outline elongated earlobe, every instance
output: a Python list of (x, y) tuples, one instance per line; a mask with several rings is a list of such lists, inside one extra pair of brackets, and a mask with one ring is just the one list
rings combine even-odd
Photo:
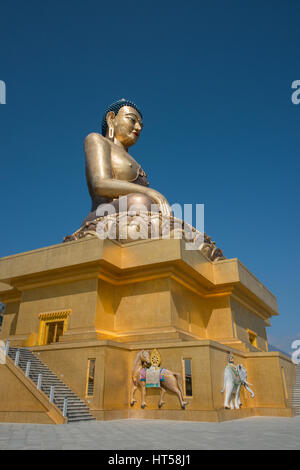
[(109, 127), (109, 138), (112, 139), (114, 138), (114, 128), (113, 127)]

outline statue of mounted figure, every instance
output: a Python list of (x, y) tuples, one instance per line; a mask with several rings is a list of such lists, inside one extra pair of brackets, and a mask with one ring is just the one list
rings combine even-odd
[[(153, 368), (158, 366), (160, 362), (157, 358), (157, 350), (150, 354), (150, 351), (144, 350), (138, 352), (133, 363), (132, 374), (132, 386), (130, 404), (132, 407), (137, 400), (134, 397), (137, 388), (140, 387), (142, 396), (141, 403), (141, 408), (146, 408), (146, 398), (147, 378), (147, 369)], [(181, 374), (165, 369), (159, 369), (159, 384), (153, 383), (148, 385), (153, 386), (156, 388), (160, 388), (161, 392), (158, 407), (161, 408), (164, 403), (163, 398), (167, 390), (177, 394), (182, 410), (188, 403), (184, 399)], [(153, 373), (150, 375), (153, 377)]]

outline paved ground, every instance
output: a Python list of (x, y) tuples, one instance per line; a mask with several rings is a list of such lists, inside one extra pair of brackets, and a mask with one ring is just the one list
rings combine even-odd
[(13, 424), (0, 424), (0, 450), (41, 449), (57, 449), (61, 450), (74, 449), (125, 450), (159, 449), (163, 450), (196, 449), (300, 449), (300, 416), (293, 418), (267, 418), (257, 417), (220, 423), (204, 423), (175, 421), (141, 420), (122, 420), (85, 423), (78, 423), (63, 425)]

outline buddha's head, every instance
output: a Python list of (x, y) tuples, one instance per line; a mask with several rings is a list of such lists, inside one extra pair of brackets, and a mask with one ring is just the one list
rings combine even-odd
[(107, 109), (103, 117), (102, 124), (102, 135), (112, 140), (116, 139), (127, 148), (135, 144), (137, 141), (143, 126), (142, 119), (142, 114), (134, 103), (123, 98), (123, 99), (111, 104)]

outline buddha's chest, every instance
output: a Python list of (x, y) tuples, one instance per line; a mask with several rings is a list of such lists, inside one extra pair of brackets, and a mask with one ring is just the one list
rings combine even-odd
[(111, 155), (112, 168), (113, 172), (113, 178), (128, 181), (132, 181), (136, 180), (140, 172), (140, 166), (128, 153), (120, 151), (113, 149)]

